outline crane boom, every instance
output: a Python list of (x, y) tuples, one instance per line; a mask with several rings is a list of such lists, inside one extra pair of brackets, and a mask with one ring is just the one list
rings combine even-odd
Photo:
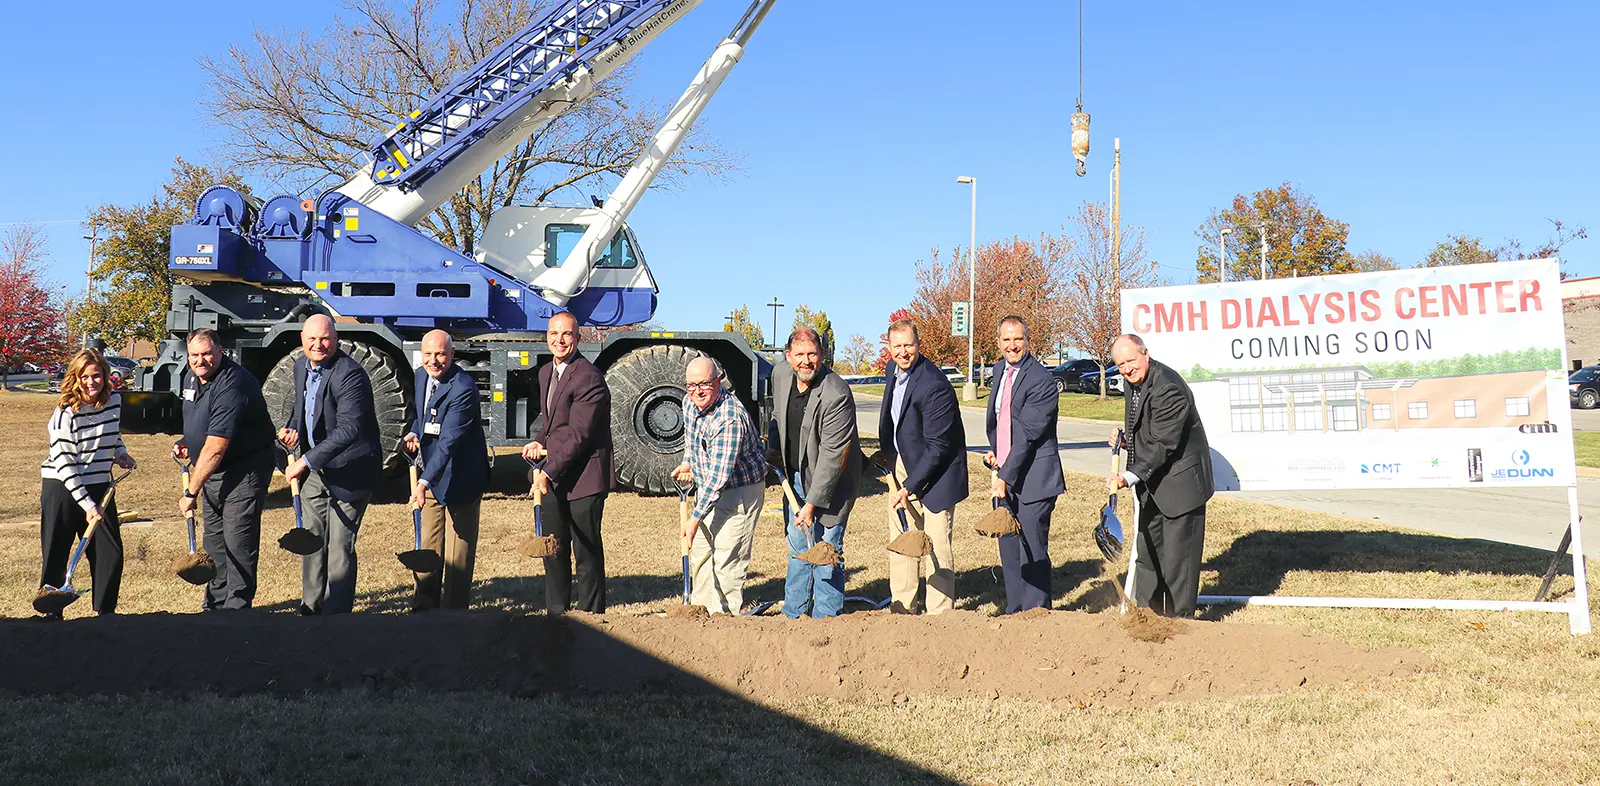
[(517, 33), (404, 120), (370, 150), (372, 161), (334, 191), (402, 224), (412, 227), (527, 138), (530, 131), (591, 96), (598, 83), (698, 4), (701, 0), (570, 0)]

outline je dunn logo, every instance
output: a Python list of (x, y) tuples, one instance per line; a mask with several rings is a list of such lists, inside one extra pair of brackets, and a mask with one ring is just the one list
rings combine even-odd
[(1522, 480), (1554, 477), (1554, 469), (1545, 467), (1531, 467), (1531, 453), (1526, 450), (1516, 450), (1510, 456), (1513, 466), (1506, 469), (1497, 469), (1492, 472), (1491, 477), (1498, 480)]

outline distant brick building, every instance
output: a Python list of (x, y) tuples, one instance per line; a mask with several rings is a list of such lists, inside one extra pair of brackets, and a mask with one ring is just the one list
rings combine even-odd
[(1566, 279), (1562, 283), (1562, 293), (1566, 339), (1566, 347), (1570, 368), (1575, 369), (1590, 365), (1600, 365), (1600, 277)]

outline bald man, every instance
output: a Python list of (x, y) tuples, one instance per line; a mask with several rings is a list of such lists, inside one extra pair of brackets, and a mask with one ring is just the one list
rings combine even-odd
[(754, 529), (763, 505), (766, 465), (761, 436), (743, 403), (723, 385), (722, 371), (710, 358), (700, 357), (689, 362), (685, 372), (687, 398), (683, 409), (686, 450), (683, 462), (672, 473), (679, 482), (692, 481), (696, 489), (693, 511), (681, 534), (691, 539), (690, 564), (692, 584), (691, 603), (706, 607), (711, 614), (739, 614), (743, 605), (742, 591), (752, 553)]
[(311, 316), (301, 327), (302, 355), (294, 361), (294, 405), (288, 423), (279, 433), (279, 440), (300, 455), (287, 465), (285, 476), (301, 480), (303, 525), (322, 540), (321, 550), (302, 557), (302, 615), (349, 613), (353, 608), (357, 569), (355, 542), (370, 497), (381, 476), (381, 451), (371, 380), (358, 361), (340, 351), (337, 330), (331, 318), (321, 314)]
[(422, 372), (416, 375), (416, 415), (411, 432), (403, 438), (406, 452), (422, 457), (420, 479), (411, 492), (411, 504), (422, 509), (422, 548), (441, 553), (444, 563), (440, 572), (414, 574), (416, 589), (412, 605), (413, 613), (436, 608), (464, 609), (469, 606), (479, 522), (480, 501), (490, 473), (485, 435), (482, 427), (478, 389), (474, 380), (455, 365), (453, 339), (441, 329), (426, 333), (421, 345)]

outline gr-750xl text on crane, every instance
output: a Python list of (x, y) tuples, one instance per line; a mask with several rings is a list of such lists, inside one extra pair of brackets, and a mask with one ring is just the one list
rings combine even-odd
[[(546, 122), (592, 95), (596, 84), (698, 4), (700, 0), (569, 0), (520, 31), (392, 129), (348, 181), (311, 199), (279, 194), (259, 203), (226, 186), (212, 187), (199, 198), (192, 222), (172, 228), (170, 267), (177, 280), (166, 325), (173, 335), (127, 397), (129, 407), (169, 417), (185, 359), (184, 336), (199, 327), (218, 331), (224, 351), (261, 379), (276, 423), (288, 420), (300, 322), (311, 313), (326, 312), (337, 318), (342, 348), (364, 365), (372, 379), (384, 444), (393, 445), (405, 430), (420, 337), (436, 327), (452, 333), (460, 365), (479, 382), (490, 445), (517, 445), (529, 439), (540, 412), (536, 368), (549, 359), (542, 332), (556, 311), (571, 311), (582, 326), (613, 327), (644, 323), (655, 314), (658, 290), (626, 219), (738, 59), (774, 0), (757, 0), (707, 60), (648, 145), (608, 198), (592, 207), (511, 206), (495, 212), (470, 258), (416, 230), (415, 225)], [(755, 412), (764, 412), (768, 363), (738, 336), (719, 332), (614, 331), (579, 350), (604, 372), (610, 387), (618, 482), (640, 492), (665, 493), (682, 451), (683, 367), (702, 354), (718, 360), (732, 389)]]

